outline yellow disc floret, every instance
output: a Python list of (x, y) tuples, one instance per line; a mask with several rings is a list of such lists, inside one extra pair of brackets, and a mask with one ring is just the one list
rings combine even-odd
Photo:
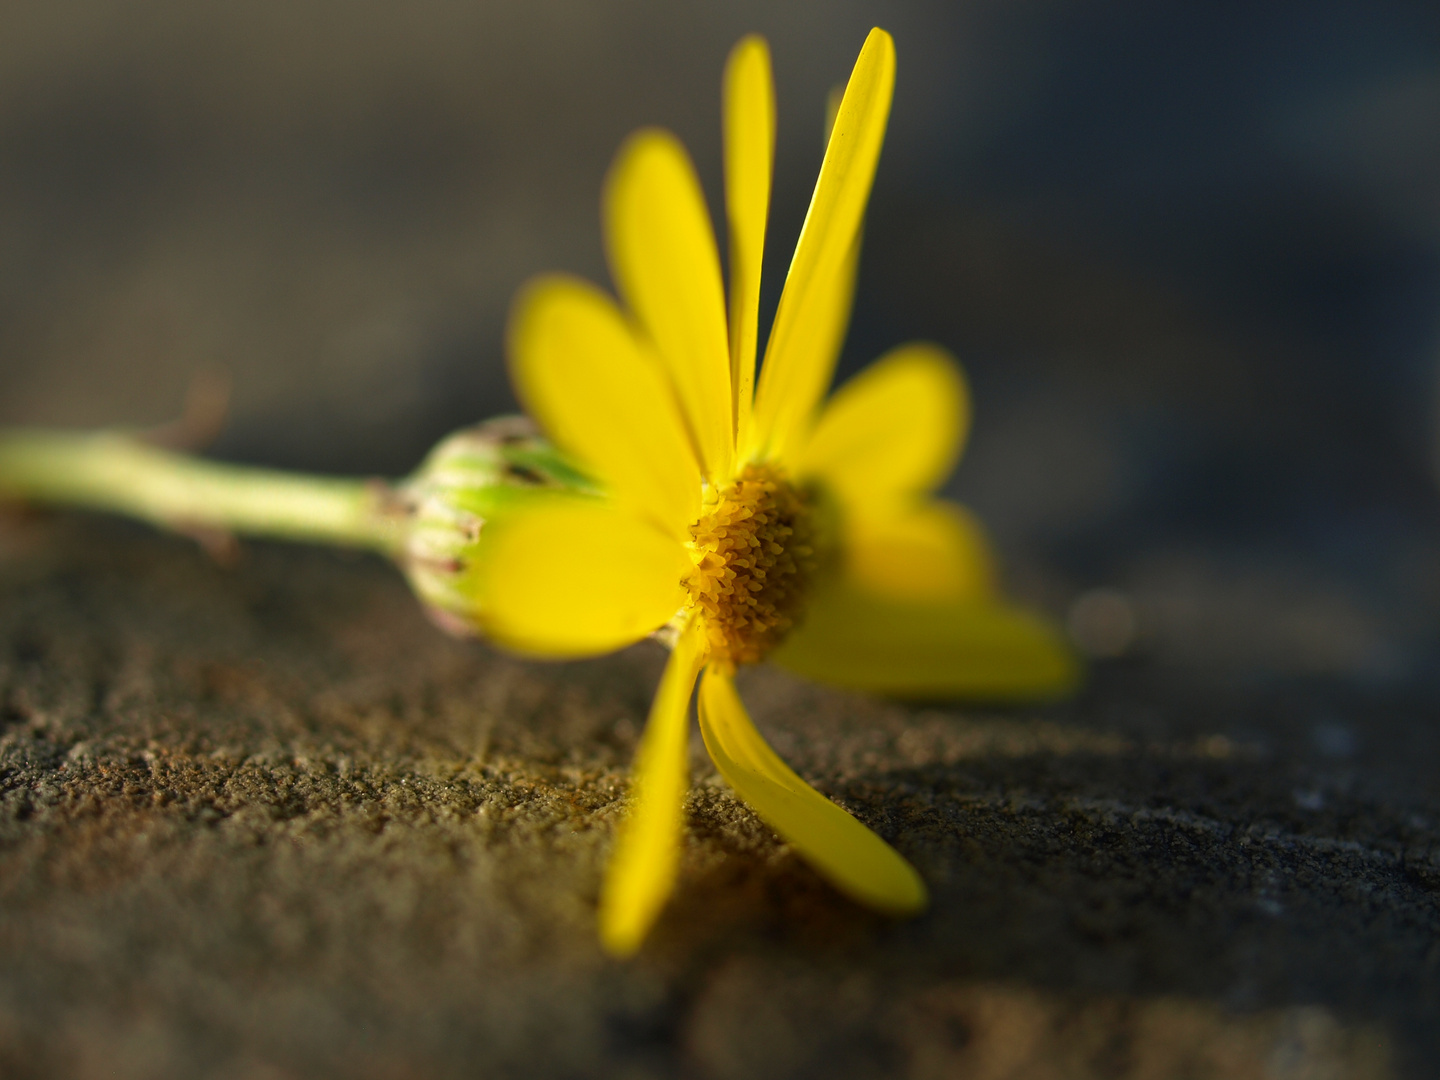
[(702, 515), (690, 528), (694, 570), (686, 581), (691, 604), (701, 617), (712, 657), (735, 664), (759, 662), (799, 620), (806, 582), (817, 566), (811, 503), (773, 464), (753, 464), (746, 466), (733, 483), (707, 501)]

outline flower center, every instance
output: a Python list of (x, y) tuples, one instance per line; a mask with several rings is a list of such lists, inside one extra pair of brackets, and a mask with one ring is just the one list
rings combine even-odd
[(807, 579), (816, 568), (812, 508), (807, 498), (787, 481), (779, 470), (768, 464), (748, 464), (735, 481), (707, 503), (701, 517), (690, 528), (695, 569), (686, 580), (692, 606), (702, 614), (712, 656), (737, 664), (756, 662), (780, 642), (801, 615), (801, 603)]

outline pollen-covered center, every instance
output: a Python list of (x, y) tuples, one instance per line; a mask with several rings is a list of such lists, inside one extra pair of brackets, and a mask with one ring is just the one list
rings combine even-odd
[(692, 604), (701, 612), (712, 655), (738, 664), (757, 662), (780, 641), (798, 619), (806, 581), (816, 567), (812, 510), (806, 499), (772, 465), (748, 465), (734, 483), (720, 492), (690, 529), (695, 569), (686, 581)]

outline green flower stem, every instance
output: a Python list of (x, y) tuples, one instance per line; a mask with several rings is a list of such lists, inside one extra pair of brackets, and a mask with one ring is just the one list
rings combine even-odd
[(0, 430), (0, 497), (120, 513), (180, 532), (216, 531), (337, 545), (397, 555), (405, 542), (404, 511), (393, 488), (380, 481), (316, 476), (214, 462), (149, 445), (134, 435), (118, 432), (71, 432), (35, 429)]

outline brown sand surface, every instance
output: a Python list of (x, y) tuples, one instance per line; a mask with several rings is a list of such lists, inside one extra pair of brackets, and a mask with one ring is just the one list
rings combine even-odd
[(1318, 742), (1302, 691), (1228, 696), (1157, 679), (1141, 665), (1105, 672), (1079, 704), (1042, 713), (893, 705), (811, 687), (778, 672), (756, 670), (743, 687), (759, 721), (799, 770), (898, 846), (932, 883), (934, 909), (909, 924), (872, 917), (829, 890), (731, 795), (696, 746), (682, 887), (641, 957), (621, 965), (597, 952), (593, 923), (598, 875), (622, 804), (625, 770), (662, 656), (650, 645), (610, 659), (561, 666), (520, 662), (432, 630), (393, 571), (369, 559), (254, 544), (238, 569), (222, 570), (186, 542), (95, 519), (61, 517), (11, 523), (0, 573), (0, 955), (0, 1072), (7, 1076), (172, 1077), (559, 1075), (670, 1076), (1379, 1076), (1434, 1049), (1440, 994), (1440, 807), (1417, 765), (1435, 754), (1409, 714), (1355, 703), (1341, 715), (1366, 727), (1359, 748)]

